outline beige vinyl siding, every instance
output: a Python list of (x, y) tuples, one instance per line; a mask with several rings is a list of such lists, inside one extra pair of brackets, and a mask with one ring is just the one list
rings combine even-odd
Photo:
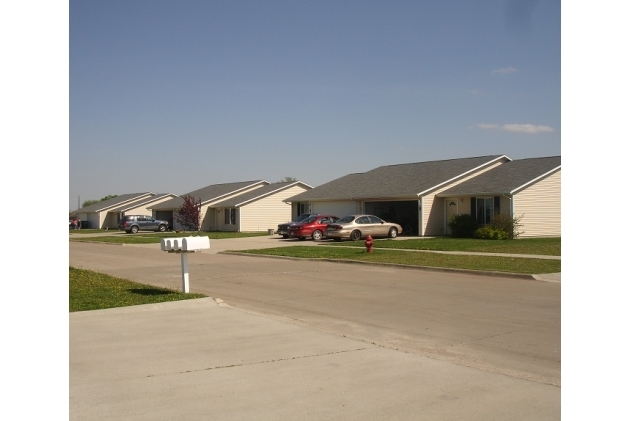
[(361, 211), (359, 204), (355, 201), (352, 201), (338, 201), (316, 202), (311, 203), (311, 212), (315, 213), (328, 214), (334, 215), (340, 217), (352, 214), (360, 213)]
[(200, 212), (201, 217), (201, 221), (202, 221), (200, 230), (205, 231), (210, 231), (214, 230), (214, 221), (213, 217), (216, 212), (216, 210), (207, 206), (202, 206)]
[[(255, 232), (266, 231), (269, 229), (276, 229), (278, 224), (286, 221), (291, 220), (291, 204), (285, 202), (286, 199), (306, 191), (305, 187), (297, 186), (289, 188), (246, 204), (237, 210), (237, 222), (240, 223), (239, 230), (242, 232)], [(231, 226), (226, 226), (227, 229)]]
[(561, 170), (543, 179), (515, 194), (513, 198), (513, 208), (514, 216), (518, 217), (522, 215), (520, 232), (523, 231), (519, 238), (528, 237), (561, 236)]
[[(475, 177), (504, 163), (504, 161), (500, 161), (481, 170), (471, 174), (466, 177), (445, 185), (438, 189), (422, 197), (422, 213), (421, 236), (437, 236), (446, 235), (447, 229), (445, 218), (445, 200), (441, 197), (436, 198), (436, 195), (448, 189), (465, 181)], [(470, 208), (470, 204), (464, 203), (459, 204), (459, 214), (466, 213), (464, 209)]]

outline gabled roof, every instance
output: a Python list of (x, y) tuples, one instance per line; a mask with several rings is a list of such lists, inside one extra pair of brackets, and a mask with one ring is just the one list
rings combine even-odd
[(130, 203), (127, 203), (123, 205), (109, 210), (109, 212), (124, 212), (130, 209), (136, 208), (142, 206), (148, 205), (164, 198), (169, 197), (176, 198), (177, 196), (171, 193), (160, 193), (156, 194), (152, 194), (150, 196), (139, 201), (135, 201)]
[(420, 195), (425, 194), (445, 184), (495, 162), (511, 160), (504, 155), (487, 156), (423, 162), (383, 166), (364, 173), (350, 174), (327, 183), (287, 199), (292, 202), (309, 201), (388, 198), (414, 198)]
[(79, 213), (102, 212), (108, 210), (112, 208), (123, 206), (125, 204), (133, 203), (143, 199), (151, 196), (154, 193), (148, 192), (143, 193), (137, 193), (125, 194), (119, 195), (113, 198), (93, 204), (77, 210), (73, 211), (73, 213)]
[[(270, 184), (270, 183), (264, 180), (258, 180), (254, 181), (250, 181), (229, 183), (209, 185), (205, 187), (185, 194), (194, 196), (196, 199), (200, 199), (202, 206), (215, 201), (222, 199), (222, 198), (259, 185), (262, 186)], [(168, 210), (179, 209), (184, 202), (183, 197), (178, 197), (171, 200), (160, 203), (149, 208), (153, 210)]]
[(292, 182), (282, 182), (270, 184), (260, 188), (239, 195), (218, 203), (213, 204), (213, 207), (239, 207), (273, 194), (297, 185), (301, 185), (307, 188), (312, 188), (312, 187), (304, 183), (297, 181)]
[(490, 170), (440, 193), (439, 196), (443, 197), (450, 196), (476, 196), (509, 194), (514, 194), (526, 187), (556, 171), (561, 167), (561, 156), (552, 156), (554, 157), (531, 158), (511, 161)]

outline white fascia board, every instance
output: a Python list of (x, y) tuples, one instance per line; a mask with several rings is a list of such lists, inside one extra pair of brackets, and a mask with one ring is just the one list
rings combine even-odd
[(201, 205), (204, 206), (209, 206), (214, 202), (216, 202), (223, 197), (237, 193), (240, 191), (250, 188), (258, 184), (264, 183), (269, 184), (271, 184), (265, 180), (261, 180), (250, 185), (246, 186), (243, 187), (213, 198), (207, 200), (202, 202)]
[(134, 203), (143, 199), (148, 195), (154, 194), (151, 192), (149, 192), (134, 198), (129, 199), (125, 201), (96, 210), (93, 212), (98, 212), (98, 213), (114, 208), (130, 203)]

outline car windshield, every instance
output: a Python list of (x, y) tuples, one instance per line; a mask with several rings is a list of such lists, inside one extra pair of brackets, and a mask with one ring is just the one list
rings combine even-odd
[(312, 223), (318, 218), (316, 217), (310, 217), (306, 219), (300, 222), (307, 223)]
[(343, 217), (337, 221), (335, 222), (342, 223), (347, 223), (352, 222), (355, 218), (355, 216), (350, 215), (348, 216)]

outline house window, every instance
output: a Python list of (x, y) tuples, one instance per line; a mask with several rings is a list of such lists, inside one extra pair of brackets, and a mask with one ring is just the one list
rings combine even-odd
[(225, 217), (225, 221), (224, 221), (226, 225), (235, 225), (236, 223), (236, 210), (237, 209), (234, 208), (230, 209), (225, 209), (224, 213)]
[(483, 225), (488, 224), (491, 222), (492, 215), (494, 214), (494, 197), (488, 198), (476, 198), (476, 218), (479, 224)]
[(309, 206), (309, 204), (307, 203), (300, 203), (299, 206), (299, 215), (301, 214), (310, 213)]

